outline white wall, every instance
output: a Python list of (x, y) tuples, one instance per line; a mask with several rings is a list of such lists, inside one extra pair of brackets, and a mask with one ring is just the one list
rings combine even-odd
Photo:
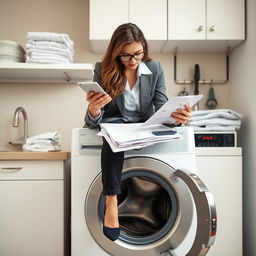
[[(26, 110), (28, 114), (29, 124), (29, 136), (48, 131), (59, 131), (62, 135), (62, 141), (63, 149), (70, 150), (71, 129), (74, 127), (79, 127), (83, 126), (83, 118), (86, 107), (85, 97), (82, 91), (76, 85), (54, 84), (0, 84), (0, 150), (4, 148), (13, 149), (8, 144), (9, 137), (16, 138), (21, 134), (20, 129), (12, 128), (12, 120), (15, 109), (19, 106), (23, 106)], [(89, 44), (89, 24), (89, 0), (83, 0), (0, 0), (0, 38), (12, 40), (18, 42), (25, 47), (25, 41), (26, 33), (30, 31), (44, 31), (62, 33), (67, 33), (75, 43), (75, 62), (94, 63), (100, 60), (101, 56), (93, 53), (90, 49)], [(177, 79), (193, 80), (193, 68), (196, 63), (200, 64), (201, 70), (201, 78), (208, 80), (210, 79), (225, 80), (225, 54), (178, 54), (178, 68)], [(160, 54), (151, 56), (162, 63), (165, 73), (168, 96), (175, 95), (184, 87), (173, 84), (173, 56), (170, 54)], [(219, 108), (227, 108), (230, 106), (229, 93), (230, 84), (225, 85), (216, 85), (215, 90)], [(200, 92), (206, 95), (200, 104), (200, 108), (204, 109), (205, 103), (210, 85), (200, 86)], [(187, 86), (190, 93), (193, 93), (193, 86)]]
[(243, 114), (243, 123), (239, 135), (240, 144), (243, 146), (243, 177), (244, 221), (244, 256), (256, 256), (256, 205), (255, 201), (256, 189), (256, 147), (255, 149), (256, 141), (256, 108), (255, 104), (256, 90), (255, 76), (256, 44), (256, 35), (255, 31), (256, 17), (256, 0), (247, 0), (247, 41), (237, 49), (231, 56), (231, 77), (230, 75), (232, 87), (230, 88), (231, 108)]

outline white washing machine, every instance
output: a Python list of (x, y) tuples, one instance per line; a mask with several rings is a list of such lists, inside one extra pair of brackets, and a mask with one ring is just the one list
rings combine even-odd
[(192, 128), (179, 127), (176, 131), (183, 135), (183, 139), (177, 141), (161, 143), (138, 150), (133, 150), (126, 152), (122, 175), (121, 193), (118, 197), (119, 220), (121, 232), (119, 239), (113, 242), (104, 236), (102, 230), (105, 197), (102, 193), (100, 157), (102, 138), (97, 135), (98, 129), (77, 128), (73, 129), (72, 140), (71, 185), (71, 197), (72, 203), (71, 214), (72, 256), (85, 256), (89, 255), (104, 256), (110, 255), (117, 256), (165, 256), (169, 255), (183, 256), (187, 255), (192, 256), (205, 255), (215, 240), (217, 219), (214, 199), (212, 195), (195, 173), (195, 158), (194, 135)]

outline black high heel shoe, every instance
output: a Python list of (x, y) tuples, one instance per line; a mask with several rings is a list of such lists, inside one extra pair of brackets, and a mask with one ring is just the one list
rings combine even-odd
[(104, 226), (103, 227), (103, 232), (106, 237), (112, 241), (114, 241), (118, 239), (120, 235), (120, 228), (111, 228)]
[(104, 221), (106, 209), (104, 210), (103, 225), (103, 232), (106, 237), (112, 241), (114, 241), (118, 239), (120, 235), (120, 228), (111, 228), (104, 225)]

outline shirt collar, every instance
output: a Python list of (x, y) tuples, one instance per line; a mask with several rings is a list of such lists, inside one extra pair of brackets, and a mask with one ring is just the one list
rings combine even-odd
[(139, 77), (140, 76), (143, 74), (143, 75), (147, 75), (152, 74), (151, 70), (149, 69), (145, 63), (146, 62), (141, 61), (139, 65), (137, 73)]

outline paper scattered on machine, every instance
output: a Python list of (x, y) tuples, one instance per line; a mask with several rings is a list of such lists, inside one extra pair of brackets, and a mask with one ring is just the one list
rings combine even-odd
[[(170, 117), (171, 113), (177, 111), (177, 108), (184, 108), (185, 103), (192, 106), (198, 102), (203, 96), (201, 95), (191, 95), (189, 96), (183, 96), (173, 97), (168, 101), (150, 118), (146, 122), (142, 123), (100, 123), (101, 131), (98, 135), (102, 136), (106, 139), (110, 146), (113, 152), (117, 152), (141, 148), (158, 143), (181, 139), (182, 135), (176, 132), (175, 132), (175, 128), (171, 128), (166, 125), (176, 122)], [(166, 134), (161, 134), (162, 130), (168, 133)], [(168, 134), (169, 131), (174, 131), (172, 134)], [(153, 134), (158, 131), (158, 135)]]
[(165, 131), (176, 130), (161, 124), (159, 125), (153, 125), (142, 127), (142, 123), (115, 124), (111, 123), (100, 123), (101, 129), (101, 135), (105, 137), (111, 148), (113, 152), (118, 152), (128, 150), (141, 148), (158, 143), (172, 140), (176, 140), (182, 138), (180, 134), (175, 132), (175, 134), (167, 135), (161, 135), (159, 136), (152, 133), (154, 131)]

